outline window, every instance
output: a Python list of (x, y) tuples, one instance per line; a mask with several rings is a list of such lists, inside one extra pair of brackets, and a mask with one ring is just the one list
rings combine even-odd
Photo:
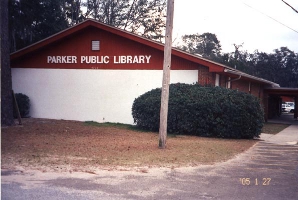
[(97, 41), (93, 40), (92, 43), (92, 51), (99, 51), (100, 49), (100, 41), (96, 40)]

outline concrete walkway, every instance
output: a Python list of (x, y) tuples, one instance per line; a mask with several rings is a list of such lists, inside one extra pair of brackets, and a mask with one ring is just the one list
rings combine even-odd
[(266, 134), (262, 133), (260, 136), (260, 139), (265, 141), (266, 142), (275, 144), (286, 145), (297, 145), (298, 143), (298, 120), (296, 120), (294, 119), (292, 114), (283, 114), (283, 115), (279, 117), (274, 119), (268, 120), (268, 122), (273, 123), (291, 124), (291, 125), (282, 131), (275, 135), (270, 134)]
[(275, 135), (270, 134), (266, 134), (262, 133), (260, 136), (260, 139), (265, 141), (265, 142), (277, 144), (284, 145), (297, 145), (298, 143), (298, 125), (291, 125), (282, 131)]

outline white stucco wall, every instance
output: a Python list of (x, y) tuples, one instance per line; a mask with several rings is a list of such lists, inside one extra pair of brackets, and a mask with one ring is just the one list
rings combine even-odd
[[(13, 89), (15, 93), (21, 93), (25, 94), (30, 98), (31, 104), (30, 116), (36, 118), (41, 118), (60, 119), (85, 121), (90, 120), (100, 122), (115, 122), (133, 124), (133, 119), (131, 114), (131, 110), (134, 99), (146, 92), (157, 87), (161, 87), (162, 83), (162, 70), (110, 70), (56, 69), (27, 69), (13, 68), (12, 73)], [(171, 83), (195, 83), (198, 79), (198, 70), (171, 70)]]

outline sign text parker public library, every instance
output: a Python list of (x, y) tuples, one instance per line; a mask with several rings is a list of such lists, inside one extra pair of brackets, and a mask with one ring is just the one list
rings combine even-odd
[(127, 56), (47, 56), (47, 63), (52, 64), (59, 64), (63, 63), (68, 64), (74, 64), (78, 63), (85, 64), (107, 64), (111, 63), (116, 64), (148, 64), (150, 63), (151, 55), (137, 55), (133, 56), (129, 55), (125, 55)]

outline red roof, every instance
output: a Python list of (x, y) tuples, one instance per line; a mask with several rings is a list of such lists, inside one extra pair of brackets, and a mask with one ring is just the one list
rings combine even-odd
[[(156, 49), (162, 51), (164, 50), (164, 44), (154, 41), (148, 39), (129, 32), (97, 21), (90, 19), (88, 20), (62, 31), (47, 38), (15, 52), (10, 55), (12, 61), (19, 59), (28, 54), (39, 50), (55, 42), (58, 42), (72, 35), (89, 27), (94, 27), (114, 34), (134, 41), (148, 46)], [(248, 79), (267, 84), (271, 85), (278, 86), (278, 84), (262, 79), (249, 75), (219, 63), (214, 62), (210, 60), (191, 54), (185, 52), (178, 49), (172, 48), (172, 54), (176, 56), (199, 64), (208, 67), (210, 72), (224, 73), (231, 76), (240, 75)]]

